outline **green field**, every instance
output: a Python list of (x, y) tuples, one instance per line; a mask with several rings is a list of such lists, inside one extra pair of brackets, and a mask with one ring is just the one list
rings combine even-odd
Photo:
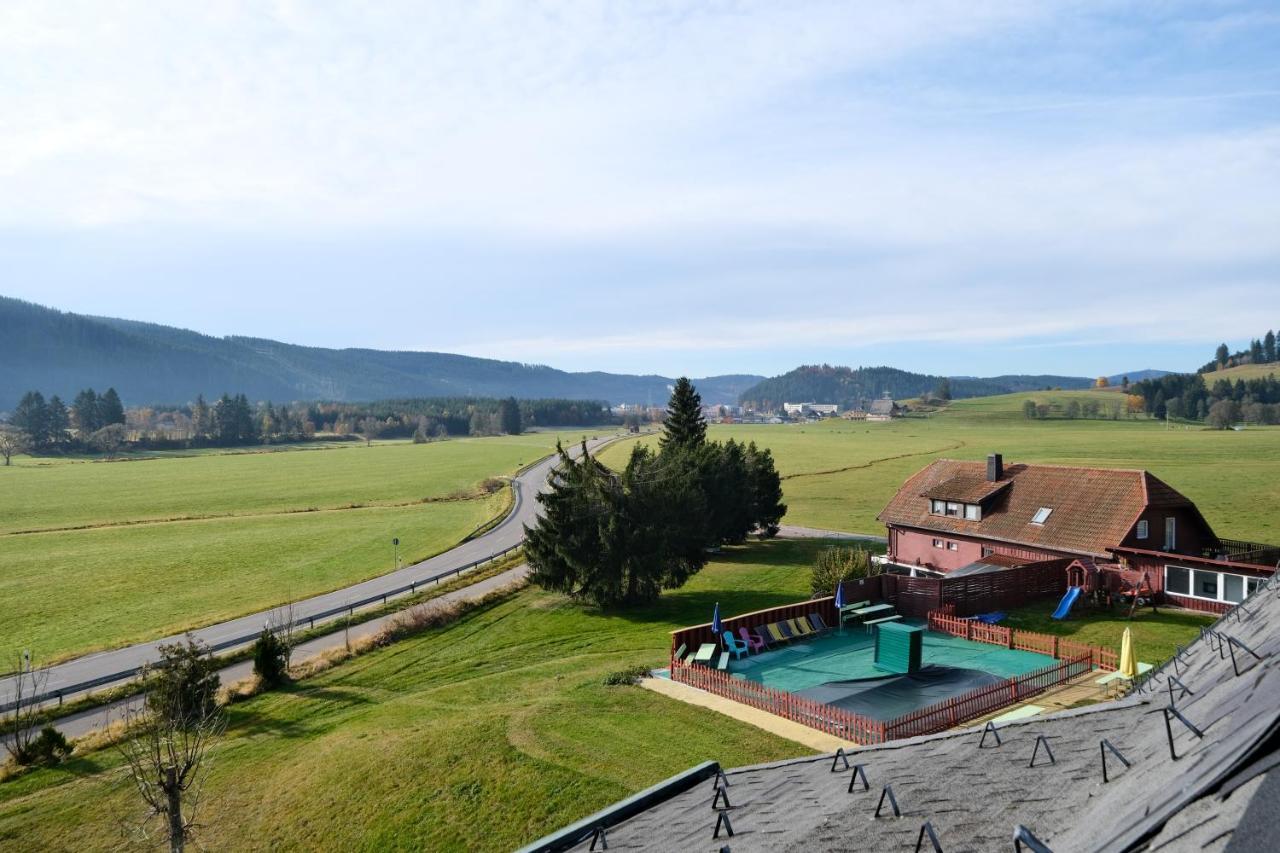
[[(1119, 396), (1107, 391), (1025, 393), (952, 402), (946, 410), (927, 417), (910, 417), (888, 423), (865, 423), (835, 419), (812, 424), (769, 426), (728, 425), (710, 427), (711, 438), (753, 440), (772, 449), (784, 481), (785, 500), (789, 507), (784, 523), (855, 532), (882, 533), (884, 528), (874, 519), (905, 480), (934, 458), (982, 459), (990, 452), (1003, 452), (1007, 463), (1017, 461), (1148, 469), (1194, 500), (1220, 536), (1266, 542), (1280, 542), (1280, 517), (1274, 509), (1280, 502), (1280, 428), (1254, 428), (1238, 432), (1172, 427), (1144, 418), (1115, 420), (1027, 420), (1021, 412), (1024, 400), (1060, 404), (1072, 399), (1099, 399), (1107, 406)], [(601, 454), (610, 465), (622, 465), (632, 442), (621, 442)]]
[[(673, 701), (636, 687), (604, 687), (604, 675), (634, 665), (664, 665), (671, 629), (708, 620), (717, 601), (725, 613), (742, 612), (808, 598), (808, 568), (821, 542), (774, 542), (736, 549), (651, 607), (608, 616), (532, 588), (457, 623), (377, 651), (287, 690), (231, 707), (229, 736), (216, 750), (204, 821), (207, 849), (508, 850), (710, 757), (733, 766), (806, 754), (806, 748), (706, 710)], [(36, 772), (0, 785), (0, 845), (46, 850), (104, 850), (119, 847), (118, 819), (136, 814), (135, 795), (121, 785), (114, 750), (75, 759), (63, 769)]]
[(1247, 364), (1203, 374), (1206, 385), (1210, 388), (1220, 379), (1227, 379), (1233, 383), (1238, 380), (1244, 380), (1261, 379), (1280, 371), (1280, 365), (1273, 364)]
[(574, 440), (580, 433), (537, 433), (516, 437), (462, 439), (419, 445), (403, 442), (338, 445), (320, 449), (248, 453), (209, 453), (115, 462), (22, 459), (20, 465), (0, 469), (0, 595), (7, 605), (0, 626), (0, 649), (7, 655), (26, 648), (43, 661), (153, 638), (355, 583), (393, 569), (391, 537), (400, 537), (402, 559), (417, 560), (447, 549), (506, 507), (509, 494), (480, 495), (476, 488), (486, 478), (507, 474), (549, 452), (558, 437)]

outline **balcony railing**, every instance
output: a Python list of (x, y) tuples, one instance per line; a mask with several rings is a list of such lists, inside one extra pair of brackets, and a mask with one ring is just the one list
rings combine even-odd
[(1280, 546), (1257, 543), (1231, 539), (1220, 539), (1216, 546), (1211, 546), (1204, 549), (1202, 556), (1211, 559), (1275, 568), (1280, 564)]

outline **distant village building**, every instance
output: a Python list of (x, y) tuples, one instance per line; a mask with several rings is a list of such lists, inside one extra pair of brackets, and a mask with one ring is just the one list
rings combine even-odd
[(867, 410), (866, 421), (887, 421), (901, 416), (903, 412), (902, 408), (891, 398), (887, 391), (882, 398), (871, 402)]
[(811, 415), (822, 417), (833, 416), (838, 413), (839, 407), (835, 404), (821, 404), (813, 402), (806, 402), (802, 403), (784, 403), (783, 407), (786, 414), (792, 417), (800, 417)]

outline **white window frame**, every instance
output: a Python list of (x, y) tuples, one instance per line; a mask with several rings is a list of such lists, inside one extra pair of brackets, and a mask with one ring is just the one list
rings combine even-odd
[[(1224, 571), (1214, 568), (1202, 568), (1173, 564), (1165, 564), (1163, 573), (1164, 589), (1167, 594), (1204, 601), (1230, 605), (1238, 603), (1227, 599), (1225, 595), (1225, 583), (1222, 577), (1227, 576), (1241, 578), (1245, 598), (1252, 594), (1250, 586), (1254, 591), (1263, 579), (1253, 576)], [(1178, 592), (1170, 592), (1168, 588), (1168, 574), (1170, 567), (1189, 572), (1189, 588), (1191, 592), (1186, 593)], [(1197, 593), (1196, 578), (1196, 572), (1217, 574), (1217, 588), (1215, 597), (1208, 597)]]
[(1165, 531), (1164, 546), (1163, 550), (1168, 551), (1174, 551), (1177, 547), (1177, 525), (1175, 516), (1167, 516), (1165, 519)]
[(958, 551), (958, 543), (954, 541), (947, 541), (946, 546), (947, 550), (952, 551)]
[(945, 547), (945, 541), (940, 538), (933, 538), (932, 543), (933, 547), (936, 548), (941, 549)]
[(982, 517), (981, 505), (976, 504), (964, 504), (964, 519), (970, 521), (980, 521)]
[(1053, 508), (1041, 506), (1033, 516), (1032, 523), (1039, 525), (1044, 525), (1053, 512)]
[(939, 499), (930, 499), (930, 514), (937, 515), (945, 515), (946, 502)]
[(946, 503), (946, 513), (947, 517), (954, 517), (958, 518), (963, 517), (963, 504), (958, 502), (948, 501)]
[(1136, 534), (1136, 538), (1140, 540), (1145, 540), (1149, 538), (1149, 523), (1147, 519), (1142, 519), (1137, 522)]

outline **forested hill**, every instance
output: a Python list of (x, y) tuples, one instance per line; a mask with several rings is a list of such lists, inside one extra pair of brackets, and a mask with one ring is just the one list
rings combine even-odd
[[(70, 400), (81, 389), (115, 387), (127, 405), (189, 402), (201, 393), (212, 399), (225, 392), (245, 394), (251, 400), (298, 401), (304, 400), (369, 401), (382, 399), (450, 396), (586, 399), (663, 404), (674, 380), (657, 375), (639, 376), (598, 372), (572, 373), (547, 367), (443, 353), (317, 348), (242, 337), (218, 338), (168, 326), (66, 313), (0, 295), (0, 342), (4, 369), (0, 371), (0, 411), (11, 410), (24, 392), (32, 388)], [(694, 379), (707, 404), (730, 403), (763, 377), (746, 375)]]
[[(858, 401), (880, 398), (886, 391), (897, 400), (936, 392), (944, 377), (909, 372), (889, 367), (860, 367), (856, 369), (826, 365), (801, 366), (780, 376), (764, 380), (743, 392), (739, 401), (765, 408), (779, 407), (785, 402), (835, 403), (846, 409)], [(949, 377), (950, 395), (955, 398), (984, 396), (1060, 387), (1065, 389), (1090, 387), (1094, 382), (1088, 378), (1045, 375), (1007, 375), (988, 378)]]

